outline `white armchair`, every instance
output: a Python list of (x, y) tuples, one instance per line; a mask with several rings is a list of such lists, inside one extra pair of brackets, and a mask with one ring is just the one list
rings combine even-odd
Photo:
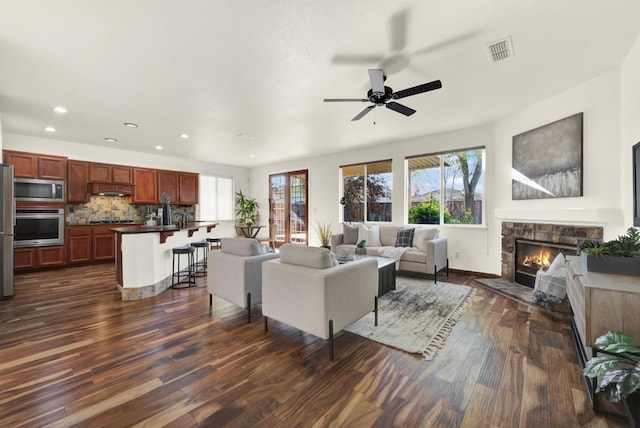
[(207, 284), (210, 307), (213, 303), (213, 295), (221, 298), (247, 310), (248, 323), (251, 321), (251, 306), (262, 301), (261, 285), (262, 281), (262, 263), (267, 260), (278, 258), (278, 254), (265, 252), (266, 248), (258, 243), (254, 238), (221, 238), (221, 251), (211, 252), (208, 261), (208, 269)]
[(262, 294), (262, 311), (265, 318), (265, 331), (268, 331), (268, 318), (272, 318), (319, 337), (330, 341), (330, 359), (333, 359), (334, 351), (333, 340), (335, 334), (373, 310), (377, 324), (377, 306), (378, 276), (377, 261), (373, 259), (362, 259), (338, 266), (330, 250), (323, 248), (286, 244), (280, 248), (280, 259), (267, 261), (262, 266), (263, 273)]

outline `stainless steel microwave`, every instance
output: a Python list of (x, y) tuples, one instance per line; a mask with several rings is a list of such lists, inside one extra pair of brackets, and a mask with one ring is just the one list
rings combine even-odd
[(56, 180), (28, 179), (24, 178), (14, 178), (14, 197), (16, 201), (43, 202), (65, 202), (64, 189), (64, 181)]

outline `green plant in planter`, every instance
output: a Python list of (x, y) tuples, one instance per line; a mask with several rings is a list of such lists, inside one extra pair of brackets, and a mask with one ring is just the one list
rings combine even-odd
[(170, 196), (166, 192), (162, 192), (160, 200), (160, 203), (165, 206), (170, 204)]
[(619, 257), (640, 258), (640, 231), (637, 229), (632, 227), (627, 230), (627, 234), (618, 236), (618, 238), (614, 240), (602, 243), (590, 241), (586, 241), (582, 244), (580, 249), (588, 255), (601, 256), (607, 255), (612, 256)]
[(317, 232), (321, 242), (321, 246), (325, 247), (329, 247), (331, 243), (331, 237), (332, 233), (331, 226), (331, 221), (327, 220), (321, 221), (316, 222), (315, 228)]
[(238, 217), (238, 221), (242, 224), (246, 224), (250, 221), (251, 223), (255, 222), (256, 212), (260, 206), (256, 199), (247, 197), (241, 190), (236, 193), (236, 214)]
[(636, 391), (640, 390), (640, 347), (634, 345), (631, 336), (617, 331), (610, 331), (596, 339), (595, 346), (607, 354), (592, 358), (587, 362), (583, 371), (584, 375), (594, 378), (601, 377), (597, 391), (603, 393), (610, 402), (620, 402)]

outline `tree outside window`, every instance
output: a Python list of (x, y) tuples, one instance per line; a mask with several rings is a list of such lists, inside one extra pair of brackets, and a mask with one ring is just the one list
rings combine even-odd
[(380, 222), (391, 222), (392, 212), (392, 204), (391, 200), (392, 190), (392, 179), (391, 160), (358, 165), (342, 166), (344, 207), (343, 216), (344, 221), (355, 222), (375, 221)]
[(409, 178), (409, 200), (408, 215), (409, 223), (448, 224), (483, 224), (483, 184), (482, 180), (484, 149), (474, 149), (463, 151), (412, 157), (407, 159)]

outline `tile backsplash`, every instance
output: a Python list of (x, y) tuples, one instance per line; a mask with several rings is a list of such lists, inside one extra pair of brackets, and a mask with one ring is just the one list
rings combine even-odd
[[(67, 223), (71, 225), (86, 224), (97, 221), (133, 220), (136, 223), (143, 223), (147, 220), (150, 213), (157, 213), (158, 209), (161, 205), (130, 205), (128, 196), (103, 196), (93, 195), (88, 203), (72, 204), (66, 204), (66, 217)], [(173, 221), (177, 221), (177, 214), (185, 214), (189, 220), (195, 220), (195, 206), (172, 206)]]

